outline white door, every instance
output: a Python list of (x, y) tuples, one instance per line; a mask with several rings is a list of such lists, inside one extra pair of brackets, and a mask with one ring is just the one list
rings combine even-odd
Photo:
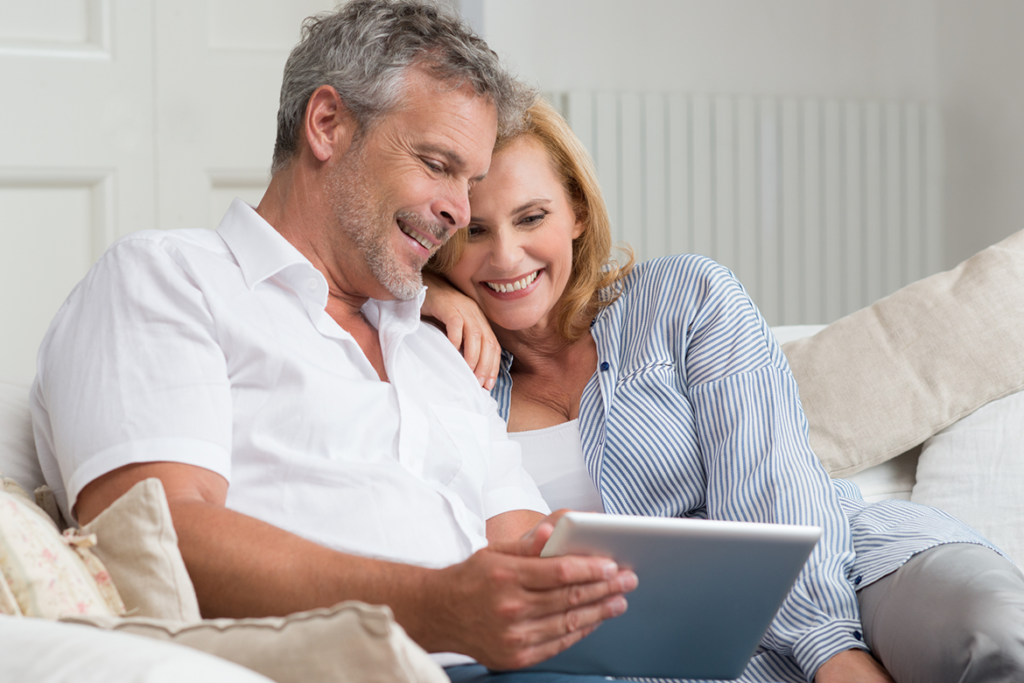
[(278, 93), (284, 60), (298, 38), (302, 18), (337, 3), (325, 0), (0, 0), (0, 84), (4, 85), (0, 113), (0, 379), (32, 380), (37, 346), (64, 298), (111, 241), (130, 231), (154, 228), (213, 227), (234, 195), (256, 204), (266, 186), (274, 136)]

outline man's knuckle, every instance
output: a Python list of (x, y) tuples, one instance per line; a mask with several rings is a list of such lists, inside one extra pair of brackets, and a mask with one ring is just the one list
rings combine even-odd
[(566, 588), (566, 603), (572, 607), (578, 606), (584, 603), (586, 599), (586, 596), (584, 588), (578, 584), (574, 584)]
[(579, 630), (583, 625), (583, 621), (582, 616), (578, 610), (571, 610), (565, 614), (563, 623), (565, 632), (568, 634), (573, 634)]
[(504, 599), (498, 601), (495, 608), (495, 612), (500, 619), (505, 622), (515, 622), (520, 620), (523, 616), (526, 608), (522, 601), (517, 599)]
[(571, 583), (574, 577), (571, 565), (567, 559), (556, 563), (555, 572), (557, 582), (566, 584)]

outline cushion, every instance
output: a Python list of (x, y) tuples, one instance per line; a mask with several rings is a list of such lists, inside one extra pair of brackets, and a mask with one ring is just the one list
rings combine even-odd
[(199, 651), (135, 635), (101, 631), (90, 627), (47, 620), (0, 616), (0, 680), (22, 683), (269, 683), (269, 679), (238, 665)]
[(1024, 389), (1024, 254), (1024, 230), (970, 258), (952, 270), (918, 281), (875, 303), (833, 323), (812, 337), (782, 345), (800, 389), (801, 400), (809, 423), (811, 445), (831, 476), (846, 476), (895, 457), (991, 401)]
[(45, 483), (40, 465), (36, 455), (29, 404), (29, 386), (25, 384), (0, 381), (0, 471), (8, 478), (16, 482), (27, 491), (34, 491)]
[(448, 683), (448, 678), (440, 667), (417, 645), (411, 640), (394, 620), (389, 609), (356, 602), (344, 602), (331, 608), (313, 610), (282, 617), (251, 619), (218, 619), (189, 624), (135, 617), (68, 617), (64, 621), (150, 637), (192, 647), (242, 665), (281, 683), (387, 682), (410, 681)]
[(93, 551), (106, 566), (130, 614), (188, 622), (200, 620), (201, 616), (195, 591), (178, 547), (176, 534), (162, 484), (159, 479), (151, 478), (139, 482), (83, 528), (86, 533), (96, 534), (98, 542)]
[(1024, 392), (1019, 392), (989, 404), (927, 440), (923, 445), (911, 500), (943, 509), (971, 525), (1007, 553), (1019, 566), (1024, 565), (1024, 530), (1020, 527), (1024, 516)]
[[(111, 615), (124, 613), (124, 606), (108, 573), (96, 556), (88, 550), (95, 542), (95, 537), (69, 529), (63, 536), (47, 515), (24, 496), (3, 489), (0, 493), (0, 569), (8, 590), (0, 600), (0, 606), (6, 605), (5, 614), (52, 618), (67, 614)], [(17, 604), (17, 611), (10, 609), (10, 597)]]
[(845, 479), (857, 485), (865, 502), (870, 503), (893, 499), (911, 500), (920, 453), (920, 446), (896, 457), (847, 477)]

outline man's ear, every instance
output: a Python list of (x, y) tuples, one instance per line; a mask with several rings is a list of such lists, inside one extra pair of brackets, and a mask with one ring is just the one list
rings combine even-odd
[(336, 90), (330, 85), (322, 85), (314, 91), (307, 104), (304, 122), (304, 135), (315, 158), (323, 163), (336, 154), (344, 154), (352, 142), (356, 129), (356, 121), (344, 104)]

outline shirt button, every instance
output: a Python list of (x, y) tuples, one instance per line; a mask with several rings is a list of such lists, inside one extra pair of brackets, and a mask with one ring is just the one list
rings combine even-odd
[(859, 585), (862, 581), (863, 576), (857, 576), (854, 580), (854, 585)]
[(862, 640), (862, 636), (861, 632), (857, 631), (853, 631), (852, 635), (856, 640), (860, 641)]
[(602, 371), (606, 371), (608, 370), (610, 366), (608, 362), (602, 362), (600, 365), (600, 370)]
[(317, 280), (314, 278), (310, 278), (307, 283), (307, 288), (311, 291), (315, 291), (317, 288)]

